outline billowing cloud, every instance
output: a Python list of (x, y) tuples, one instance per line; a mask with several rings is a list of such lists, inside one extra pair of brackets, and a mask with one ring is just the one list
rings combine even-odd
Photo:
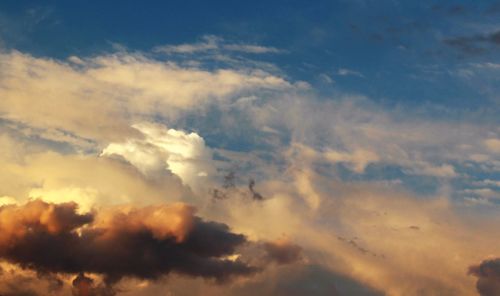
[(21, 206), (12, 205), (0, 207), (0, 258), (40, 272), (57, 273), (74, 273), (89, 272), (103, 275), (108, 283), (113, 283), (124, 277), (133, 277), (143, 279), (157, 279), (171, 272), (214, 279), (222, 281), (234, 276), (242, 276), (254, 274), (257, 269), (242, 262), (222, 258), (234, 253), (237, 247), (246, 242), (244, 235), (232, 233), (226, 224), (205, 221), (194, 215), (194, 208), (181, 204), (154, 207), (118, 209), (94, 214), (80, 214), (76, 212), (77, 204), (71, 203), (54, 205), (40, 201), (33, 201)]
[(135, 139), (129, 139), (124, 143), (111, 143), (103, 150), (102, 155), (109, 156), (118, 155), (124, 158), (146, 175), (155, 175), (167, 169), (178, 176), (187, 184), (193, 188), (198, 189), (206, 182), (208, 178), (213, 178), (215, 170), (212, 160), (212, 153), (205, 143), (202, 137), (195, 133), (189, 133), (173, 129), (168, 129), (163, 126), (156, 124), (143, 123), (131, 126), (138, 130), (143, 136), (143, 138)]

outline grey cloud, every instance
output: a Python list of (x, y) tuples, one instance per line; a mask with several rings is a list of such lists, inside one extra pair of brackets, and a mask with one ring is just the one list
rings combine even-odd
[(468, 54), (479, 54), (484, 53), (492, 49), (492, 47), (500, 46), (500, 30), (498, 30), (490, 33), (478, 34), (470, 36), (461, 36), (450, 38), (445, 39), (444, 43), (461, 51)]
[(481, 296), (493, 296), (500, 295), (500, 258), (491, 259), (483, 260), (480, 264), (471, 266), (469, 268), (469, 274), (474, 276), (478, 278), (476, 284), (476, 288)]

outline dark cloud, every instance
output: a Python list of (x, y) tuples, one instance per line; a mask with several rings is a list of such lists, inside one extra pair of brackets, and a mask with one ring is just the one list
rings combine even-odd
[(229, 171), (224, 177), (223, 184), (222, 186), (224, 189), (233, 188), (237, 185), (235, 185), (236, 180), (236, 176), (235, 172), (231, 171)]
[[(234, 253), (236, 248), (245, 243), (246, 239), (243, 235), (232, 233), (226, 224), (205, 221), (194, 215), (194, 208), (182, 204), (122, 210), (117, 209), (91, 214), (79, 214), (75, 203), (52, 204), (41, 201), (33, 201), (21, 206), (12, 205), (0, 207), (0, 258), (7, 261), (41, 273), (70, 273), (78, 274), (82, 272), (100, 274), (104, 277), (106, 283), (111, 284), (125, 277), (153, 280), (173, 272), (190, 276), (208, 278), (218, 281), (223, 281), (235, 276), (242, 276), (254, 274), (258, 269), (238, 260), (233, 261), (222, 258)], [(76, 285), (84, 285), (89, 282), (81, 273), (75, 280)]]
[(11, 290), (5, 293), (1, 294), (3, 296), (41, 296), (37, 292), (31, 289), (26, 289), (22, 287), (15, 287), (13, 286)]
[(492, 49), (492, 47), (500, 46), (500, 31), (495, 31), (495, 32), (483, 34), (479, 34), (471, 36), (462, 36), (450, 38), (444, 40), (445, 44), (453, 47), (465, 53), (470, 54), (478, 54), (486, 52)]
[(75, 296), (113, 296), (117, 294), (114, 288), (107, 285), (100, 284), (96, 285), (93, 279), (84, 275), (85, 274), (81, 273), (72, 281), (73, 288), (71, 293)]
[(267, 254), (266, 259), (275, 262), (279, 264), (289, 264), (298, 261), (302, 256), (302, 249), (301, 247), (286, 240), (280, 240), (273, 242), (267, 242), (263, 243), (263, 248)]
[(255, 181), (254, 179), (250, 179), (249, 182), (248, 187), (253, 199), (256, 200), (262, 200), (264, 199), (263, 196), (254, 189), (255, 185)]
[(214, 188), (211, 192), (213, 200), (223, 200), (228, 198), (233, 195), (238, 196), (250, 196), (253, 200), (262, 201), (264, 198), (260, 193), (255, 190), (256, 181), (252, 178), (248, 179), (248, 187), (247, 185), (248, 190), (243, 190), (237, 185), (238, 181), (238, 177), (234, 171), (229, 171), (223, 178), (223, 182), (221, 188)]
[(491, 259), (483, 260), (480, 264), (469, 267), (469, 274), (470, 274), (478, 278), (476, 285), (477, 291), (483, 296), (496, 296), (500, 295), (500, 258)]
[(378, 257), (385, 258), (385, 256), (383, 254), (379, 255), (359, 245), (359, 243), (355, 241), (359, 238), (354, 237), (356, 238), (349, 239), (339, 236), (337, 236), (338, 239), (343, 242), (349, 245), (360, 252), (366, 255), (370, 255), (374, 257)]
[(218, 189), (218, 188), (213, 189), (212, 192), (212, 197), (216, 200), (224, 199), (228, 198), (228, 191), (232, 190), (236, 188), (236, 175), (234, 171), (229, 171), (223, 178), (222, 188)]

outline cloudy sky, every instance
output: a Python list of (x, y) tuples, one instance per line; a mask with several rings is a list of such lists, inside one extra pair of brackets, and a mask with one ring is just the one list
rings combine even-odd
[(267, 296), (278, 295), (500, 295), (500, 9), (499, 1), (378, 1), (370, 0), (306, 1), (119, 1), (8, 1), (0, 1), (0, 295), (97, 295), (180, 295)]

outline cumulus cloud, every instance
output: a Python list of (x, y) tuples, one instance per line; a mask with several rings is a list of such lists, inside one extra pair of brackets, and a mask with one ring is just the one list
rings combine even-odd
[(137, 168), (123, 161), (92, 155), (68, 155), (51, 152), (30, 153), (26, 152), (26, 156), (18, 161), (7, 160), (0, 155), (0, 160), (5, 169), (0, 174), (3, 181), (0, 193), (6, 202), (13, 199), (21, 202), (29, 198), (40, 198), (44, 200), (57, 203), (74, 201), (81, 205), (81, 210), (88, 211), (94, 207), (123, 204), (148, 205), (162, 203), (168, 201), (188, 200), (192, 195), (191, 190), (183, 185), (179, 179), (168, 172), (151, 177), (143, 175)]
[[(77, 214), (75, 203), (51, 204), (38, 200), (19, 206), (12, 205), (0, 207), (0, 258), (40, 272), (59, 273), (75, 273), (88, 272), (104, 275), (107, 283), (114, 283), (124, 277), (133, 277), (143, 279), (157, 279), (172, 272), (193, 276), (198, 276), (222, 281), (234, 276), (246, 276), (255, 273), (257, 269), (240, 261), (233, 261), (222, 258), (234, 253), (237, 247), (245, 243), (246, 239), (243, 235), (232, 233), (226, 224), (205, 221), (194, 215), (194, 209), (184, 204), (177, 204), (153, 207), (120, 209), (90, 214)], [(87, 285), (89, 281), (80, 276), (77, 285)]]
[(183, 182), (195, 189), (199, 189), (210, 178), (215, 174), (215, 170), (212, 160), (212, 151), (206, 146), (202, 137), (195, 133), (187, 133), (183, 131), (167, 128), (157, 124), (144, 123), (131, 126), (139, 131), (144, 137), (136, 139), (129, 139), (124, 143), (111, 143), (104, 149), (101, 155), (108, 156), (119, 155), (128, 161), (146, 175), (150, 175), (161, 174), (163, 170), (167, 169), (181, 178)]

